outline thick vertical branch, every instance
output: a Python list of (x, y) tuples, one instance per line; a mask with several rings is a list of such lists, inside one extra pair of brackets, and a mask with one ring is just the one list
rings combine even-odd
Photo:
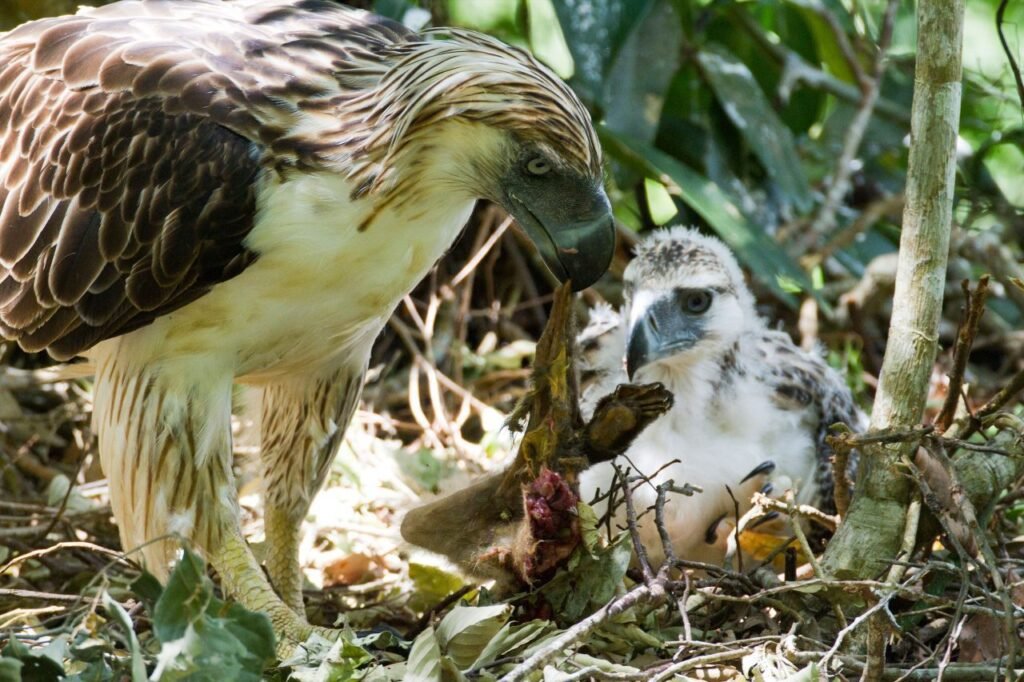
[[(872, 429), (910, 427), (921, 420), (936, 351), (949, 244), (955, 170), (955, 154), (961, 97), (961, 63), (964, 0), (921, 0), (917, 6), (918, 38), (907, 189), (893, 309), (883, 366), (871, 421)], [(822, 566), (828, 573), (841, 577), (864, 578), (881, 573), (899, 552), (910, 482), (896, 470), (904, 454), (908, 454), (915, 443), (894, 443), (867, 448), (850, 512), (829, 546)]]

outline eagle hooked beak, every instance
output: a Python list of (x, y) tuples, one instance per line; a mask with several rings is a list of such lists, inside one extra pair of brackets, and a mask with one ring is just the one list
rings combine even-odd
[(645, 307), (637, 311), (639, 315), (629, 328), (627, 345), (626, 368), (628, 377), (632, 381), (636, 372), (644, 367), (693, 347), (704, 335), (705, 318), (686, 311), (680, 304), (677, 295), (666, 295), (655, 300)]
[(583, 197), (578, 190), (562, 195), (562, 201), (531, 201), (529, 205), (514, 192), (508, 192), (503, 203), (507, 211), (513, 216), (536, 246), (546, 265), (560, 281), (571, 280), (573, 291), (582, 290), (597, 281), (610, 265), (615, 249), (615, 227), (609, 200), (602, 187), (586, 191)]

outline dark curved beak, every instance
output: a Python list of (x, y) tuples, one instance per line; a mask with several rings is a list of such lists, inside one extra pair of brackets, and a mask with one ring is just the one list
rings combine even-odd
[(705, 319), (686, 314), (681, 310), (674, 296), (667, 296), (656, 300), (648, 306), (630, 329), (627, 343), (626, 368), (628, 377), (632, 381), (636, 372), (647, 365), (672, 356), (693, 346), (703, 337)]
[(506, 207), (534, 243), (548, 268), (562, 283), (571, 279), (573, 291), (582, 290), (597, 281), (608, 268), (614, 255), (616, 230), (609, 201), (603, 189), (598, 188), (589, 200), (584, 211), (579, 211), (562, 206), (546, 211), (536, 205), (529, 206), (513, 194), (509, 195)]

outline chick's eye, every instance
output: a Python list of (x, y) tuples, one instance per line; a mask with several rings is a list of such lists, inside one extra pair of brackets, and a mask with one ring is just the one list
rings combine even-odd
[(525, 168), (528, 173), (535, 176), (539, 176), (547, 174), (551, 169), (551, 165), (547, 160), (542, 157), (534, 157), (527, 161)]
[(687, 312), (694, 314), (702, 314), (708, 310), (712, 301), (712, 297), (710, 293), (706, 291), (695, 291), (689, 293), (685, 296), (684, 303)]

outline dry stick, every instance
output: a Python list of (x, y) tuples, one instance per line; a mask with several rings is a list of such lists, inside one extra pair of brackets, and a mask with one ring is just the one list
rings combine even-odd
[(512, 225), (512, 219), (510, 215), (497, 227), (482, 246), (475, 252), (473, 257), (469, 260), (450, 282), (450, 286), (456, 286), (472, 274), (480, 263), (489, 253), (505, 232)]
[[(658, 573), (660, 578), (667, 578), (671, 568), (677, 565), (678, 559), (665, 521), (664, 512), (668, 491), (691, 496), (697, 491), (687, 483), (682, 487), (676, 487), (671, 479), (657, 486), (657, 496), (655, 506), (655, 523), (659, 536), (665, 558), (664, 564)], [(689, 575), (683, 570), (684, 589), (681, 596), (676, 598), (677, 605), (682, 621), (685, 641), (692, 641), (692, 629), (686, 607), (686, 603), (690, 594), (690, 582)]]
[(846, 517), (852, 499), (852, 484), (849, 473), (849, 463), (853, 446), (846, 442), (841, 442), (837, 439), (833, 440), (833, 436), (826, 436), (826, 441), (833, 450), (832, 464), (833, 482), (833, 499), (836, 510), (836, 516), (841, 519)]
[(943, 467), (953, 483), (952, 490), (953, 499), (976, 541), (984, 559), (984, 566), (988, 569), (995, 589), (1004, 608), (1004, 636), (1007, 642), (1007, 681), (1012, 682), (1014, 665), (1016, 660), (1016, 621), (1014, 617), (1015, 607), (999, 571), (998, 562), (989, 542), (986, 534), (979, 524), (974, 506), (964, 491), (952, 463), (942, 447), (930, 450), (931, 453)]
[(127, 561), (125, 555), (121, 553), (93, 543), (80, 541), (69, 541), (57, 543), (49, 547), (33, 550), (16, 556), (0, 567), (0, 576), (4, 575), (10, 568), (26, 560), (34, 558), (38, 558), (63, 549), (87, 549), (99, 553), (104, 554), (114, 559), (119, 560), (123, 559)]
[(975, 411), (973, 415), (968, 415), (956, 421), (946, 432), (944, 436), (949, 437), (966, 438), (979, 429), (984, 419), (993, 415), (1001, 409), (1022, 390), (1024, 390), (1024, 369), (1015, 375), (1001, 390), (986, 403)]
[[(800, 513), (795, 503), (795, 496), (792, 490), (786, 492), (785, 499), (788, 513), (791, 519), (791, 525), (803, 552), (805, 553), (816, 577), (824, 578), (825, 574), (813, 552), (801, 525)], [(837, 620), (841, 627), (847, 627), (847, 619), (839, 603), (834, 600), (829, 600), (830, 605)]]
[(637, 517), (632, 492), (630, 488), (631, 478), (624, 475), (623, 480), (622, 491), (626, 507), (627, 525), (638, 561), (641, 567), (645, 583), (651, 586), (654, 582), (655, 578), (646, 549), (641, 540), (637, 522)]
[(790, 509), (794, 509), (797, 515), (808, 518), (827, 530), (834, 532), (841, 518), (826, 513), (810, 505), (803, 504), (791, 505), (784, 501), (769, 497), (763, 493), (755, 492), (751, 498), (753, 505), (769, 510), (789, 513)]
[(829, 24), (838, 39), (838, 44), (855, 74), (863, 93), (862, 99), (845, 135), (843, 147), (822, 207), (810, 228), (809, 234), (822, 235), (832, 231), (839, 206), (848, 191), (853, 168), (853, 161), (860, 147), (878, 98), (887, 58), (886, 54), (892, 38), (895, 10), (899, 4), (898, 0), (888, 0), (878, 41), (878, 50), (872, 75), (869, 79), (861, 70), (857, 60), (845, 38), (845, 32), (835, 24), (835, 17), (824, 8), (819, 12)]
[(1024, 106), (1024, 80), (1013, 53), (1008, 44), (1003, 31), (1003, 25), (1005, 10), (1010, 0), (1001, 0), (996, 13), (996, 24), (999, 37), (1002, 48), (1009, 62), (1015, 81), (1018, 96), (1023, 108)]
[(618, 615), (636, 606), (648, 604), (655, 606), (660, 605), (666, 598), (668, 593), (658, 580), (654, 584), (639, 585), (621, 597), (610, 602), (594, 613), (574, 625), (530, 656), (499, 680), (502, 682), (523, 682), (564, 650), (575, 645), (585, 638), (599, 626)]
[(649, 678), (650, 682), (661, 682), (672, 679), (677, 675), (706, 666), (739, 660), (753, 653), (755, 649), (745, 648), (739, 648), (715, 653), (698, 656), (673, 664), (661, 670), (653, 677)]
[(943, 406), (934, 423), (939, 431), (946, 431), (953, 422), (961, 397), (961, 391), (968, 360), (985, 308), (989, 291), (988, 286), (989, 279), (986, 275), (981, 277), (975, 290), (971, 291), (968, 281), (964, 280), (961, 284), (965, 297), (965, 313), (960, 325), (954, 346), (953, 365), (950, 371), (948, 390)]
[[(955, 521), (947, 510), (940, 504), (936, 495), (930, 485), (909, 455), (904, 455), (903, 460), (904, 466), (916, 483), (922, 494), (922, 499), (942, 528), (948, 540), (956, 552), (963, 560), (959, 567), (953, 567), (953, 572), (958, 572), (960, 576), (960, 591), (954, 606), (954, 615), (950, 620), (955, 623), (959, 620), (962, 627), (961, 614), (965, 612), (964, 605), (970, 581), (968, 564), (976, 562), (960, 541), (953, 525)], [(948, 663), (953, 645), (959, 637), (952, 628), (947, 630), (944, 637), (947, 643), (947, 648), (939, 667), (939, 680), (942, 676), (941, 672)], [(934, 658), (934, 651), (929, 658)]]

